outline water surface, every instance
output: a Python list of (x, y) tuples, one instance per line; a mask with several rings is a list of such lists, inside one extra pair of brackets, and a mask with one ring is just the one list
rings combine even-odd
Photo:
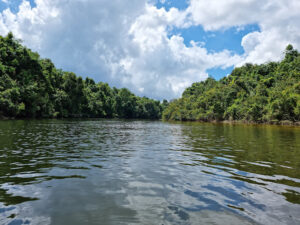
[(20, 120), (16, 121), (0, 121), (0, 223), (9, 225), (36, 224), (74, 225), (81, 224), (267, 224), (300, 224), (300, 129), (295, 127), (232, 125), (197, 123), (169, 123), (146, 121), (105, 120)]

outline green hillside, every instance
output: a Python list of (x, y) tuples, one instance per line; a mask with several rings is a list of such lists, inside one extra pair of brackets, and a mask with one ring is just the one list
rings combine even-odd
[(239, 68), (235, 68), (229, 76), (217, 81), (209, 77), (206, 81), (195, 83), (190, 87), (185, 90), (181, 98), (173, 101), (169, 105), (163, 113), (163, 119), (167, 120), (190, 121), (221, 121), (225, 120), (236, 121), (243, 121), (261, 123), (275, 123), (288, 120), (294, 123), (300, 120), (300, 53), (290, 45), (286, 47), (284, 59), (280, 62), (271, 62), (260, 65), (247, 64)]
[(11, 32), (5, 37), (0, 36), (0, 117), (19, 118), (42, 118), (65, 117), (86, 117), (109, 118), (117, 117), (120, 118), (133, 118), (156, 119), (161, 118), (162, 108), (160, 102), (144, 97), (140, 97), (136, 96), (127, 89), (123, 89), (111, 88), (107, 83), (95, 83), (92, 79), (86, 78), (85, 80), (71, 72), (65, 72), (56, 68), (49, 59), (41, 59), (38, 54), (21, 45), (19, 41), (14, 38)]

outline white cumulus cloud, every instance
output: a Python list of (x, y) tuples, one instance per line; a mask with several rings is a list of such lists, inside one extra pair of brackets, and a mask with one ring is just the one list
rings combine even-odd
[[(36, 0), (33, 9), (28, 1), (24, 0), (19, 7), (19, 11), (14, 13), (7, 9), (0, 13), (0, 34), (4, 35), (11, 30), (17, 37), (23, 40), (25, 45), (40, 53), (44, 57), (51, 58), (57, 66), (65, 70), (74, 71), (79, 75), (92, 77), (98, 81), (104, 81), (119, 87), (128, 87), (137, 94), (152, 97), (159, 99), (179, 97), (184, 89), (193, 82), (203, 80), (208, 77), (206, 70), (217, 67), (226, 68), (247, 62), (262, 63), (271, 60), (279, 60), (282, 56), (283, 49), (289, 43), (293, 44), (296, 48), (300, 49), (300, 36), (299, 32), (300, 24), (300, 0), (230, 0), (226, 1), (212, 0), (190, 0), (187, 8), (183, 10), (172, 8), (168, 11), (163, 8), (159, 9), (148, 0), (133, 0), (129, 1), (117, 0)], [(183, 37), (172, 33), (173, 28), (183, 28), (187, 29), (192, 26), (201, 26), (208, 31), (224, 30), (233, 27), (242, 28), (249, 24), (258, 24), (260, 31), (255, 31), (243, 37), (241, 44), (245, 51), (244, 55), (237, 55), (227, 50), (219, 52), (209, 52), (203, 43), (197, 43), (193, 41), (187, 46)]]
[(246, 62), (258, 63), (262, 63), (273, 60), (280, 60), (284, 49), (289, 43), (293, 44), (296, 48), (300, 49), (300, 33), (298, 32), (300, 28), (300, 0), (291, 0), (287, 1), (283, 0), (228, 0), (224, 1), (214, 0), (207, 1), (203, 0), (191, 0), (190, 5), (187, 11), (191, 20), (197, 25), (202, 25), (207, 30), (213, 30), (226, 29), (232, 27), (242, 27), (248, 24), (258, 24), (260, 28), (260, 32), (255, 31), (243, 37), (241, 44), (245, 50), (244, 60), (243, 60), (238, 64), (241, 65)]

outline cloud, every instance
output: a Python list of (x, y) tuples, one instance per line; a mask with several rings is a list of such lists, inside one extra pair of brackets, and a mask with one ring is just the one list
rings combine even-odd
[(255, 31), (243, 37), (241, 44), (245, 50), (244, 59), (237, 65), (241, 65), (247, 62), (258, 63), (262, 63), (273, 60), (280, 60), (284, 49), (289, 43), (293, 44), (296, 48), (300, 49), (300, 33), (298, 32), (300, 28), (300, 16), (299, 12), (300, 8), (300, 1), (296, 0), (284, 1), (286, 0), (242, 0), (244, 1), (236, 0), (221, 1), (217, 0), (204, 1), (202, 0), (191, 0), (190, 5), (187, 12), (194, 25), (202, 25), (205, 30), (215, 30), (226, 29), (232, 27), (242, 27), (248, 24), (258, 24), (260, 28), (260, 32)]
[(88, 1), (78, 0), (71, 1), (63, 0), (36, 0), (36, 8), (31, 8), (29, 2), (23, 1), (19, 8), (19, 12), (14, 14), (8, 9), (2, 12), (0, 19), (0, 30), (2, 34), (7, 33), (10, 29), (31, 48), (40, 52), (42, 56), (51, 58), (58, 67), (85, 75), (90, 75), (98, 80), (105, 81), (118, 87), (125, 86), (131, 89), (136, 93), (159, 99), (179, 97), (183, 90), (193, 82), (207, 78), (206, 69), (217, 66), (232, 66), (237, 60), (238, 56), (232, 56), (230, 52), (226, 51), (220, 53), (208, 54), (206, 50), (194, 43), (191, 47), (186, 47), (183, 42), (183, 38), (179, 36), (169, 36), (169, 31), (173, 26), (182, 27), (189, 26), (185, 13), (174, 8), (167, 11), (163, 8), (159, 9), (145, 1), (135, 0), (129, 4), (124, 1), (92, 0)]
[[(0, 34), (5, 35), (9, 30), (13, 31), (17, 38), (21, 38), (27, 46), (40, 53), (42, 57), (51, 58), (57, 66), (66, 70), (73, 71), (80, 75), (93, 77), (98, 81), (103, 81), (118, 87), (128, 87), (136, 93), (159, 99), (179, 97), (183, 90), (193, 82), (203, 80), (208, 77), (206, 70), (219, 67), (226, 68), (247, 62), (262, 63), (271, 60), (279, 60), (282, 56), (282, 51), (289, 42), (300, 49), (300, 37), (299, 30), (300, 26), (299, 1), (269, 0), (230, 0), (226, 1), (212, 0), (208, 1), (200, 0), (190, 0), (188, 8), (181, 10), (172, 7), (168, 10), (156, 8), (149, 0), (133, 0), (129, 2), (121, 0), (35, 0), (36, 7), (32, 8), (28, 1), (23, 0), (16, 14), (7, 9), (0, 13)], [(186, 28), (201, 25), (207, 31), (224, 30), (233, 27), (240, 29), (249, 24), (258, 24), (261, 31), (255, 31), (244, 36), (241, 43), (245, 51), (244, 55), (236, 55), (227, 50), (219, 52), (210, 52), (203, 44), (192, 41), (187, 47), (184, 43), (184, 37), (172, 34), (174, 28)]]
[(180, 36), (176, 35), (169, 35), (168, 31), (172, 26), (181, 27), (189, 26), (184, 13), (172, 7), (168, 12), (163, 8), (159, 9), (147, 4), (145, 13), (138, 17), (129, 30), (129, 34), (132, 38), (132, 43), (135, 44), (138, 54), (134, 55), (128, 55), (120, 61), (124, 72), (127, 76), (124, 77), (123, 83), (132, 88), (137, 87), (145, 93), (149, 93), (152, 97), (159, 98), (162, 96), (169, 99), (175, 97), (179, 97), (183, 90), (193, 82), (204, 80), (208, 77), (206, 70), (210, 68), (220, 66), (225, 68), (236, 64), (241, 60), (239, 56), (235, 55), (228, 51), (216, 53), (208, 53), (206, 49), (194, 42), (191, 42), (191, 46), (187, 47), (184, 43), (184, 39)]
[[(90, 76), (95, 78), (99, 81), (113, 81), (110, 76), (115, 70), (120, 58), (127, 54), (131, 54), (134, 50), (128, 43), (128, 30), (135, 18), (143, 12), (145, 6), (145, 2), (138, 0), (132, 0), (129, 8), (127, 2), (120, 0), (92, 0), (88, 1), (82, 0), (36, 0), (36, 7), (32, 8), (28, 1), (23, 1), (19, 7), (18, 13), (14, 14), (8, 9), (1, 13), (0, 22), (0, 33), (4, 34), (11, 30), (18, 38), (22, 39), (27, 46), (38, 52), (44, 57), (51, 58), (57, 66), (69, 71), (73, 71), (81, 75)], [(111, 83), (118, 85), (117, 81)]]

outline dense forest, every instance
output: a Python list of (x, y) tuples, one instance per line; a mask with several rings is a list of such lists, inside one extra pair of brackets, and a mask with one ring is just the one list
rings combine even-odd
[(108, 118), (133, 118), (156, 119), (161, 118), (164, 105), (157, 101), (144, 97), (138, 97), (125, 88), (120, 89), (112, 88), (106, 83), (95, 83), (95, 81), (89, 78), (83, 79), (71, 72), (66, 72), (55, 68), (54, 64), (48, 59), (41, 59), (38, 53), (33, 52), (29, 49), (21, 45), (20, 41), (16, 40), (11, 32), (6, 37), (0, 36), (0, 117), (19, 118), (50, 118), (85, 117)]
[(284, 59), (280, 62), (271, 62), (260, 65), (247, 64), (241, 67), (234, 69), (230, 75), (218, 81), (210, 78), (202, 82), (195, 83), (184, 91), (181, 98), (174, 100), (169, 104), (166, 100), (162, 103), (145, 97), (138, 97), (125, 88), (120, 89), (112, 88), (106, 83), (101, 82), (97, 83), (91, 78), (83, 79), (71, 72), (66, 72), (55, 68), (54, 64), (48, 59), (42, 59), (38, 54), (23, 46), (20, 41), (15, 39), (12, 33), (4, 37), (0, 36), (0, 117), (19, 118), (54, 118), (83, 117), (106, 118), (134, 118), (157, 119), (187, 121), (242, 121), (262, 123), (276, 123), (280, 121), (288, 121), (295, 122), (300, 121), (300, 53), (290, 45), (286, 47)]
[(243, 121), (259, 123), (277, 123), (281, 121), (287, 121), (296, 122), (300, 120), (300, 55), (298, 51), (294, 49), (292, 45), (288, 45), (285, 51), (285, 58), (280, 62), (271, 62), (260, 65), (247, 64), (239, 68), (235, 68), (230, 75), (218, 81), (210, 78), (202, 82), (195, 83), (184, 91), (181, 98), (173, 101), (169, 105), (163, 112), (163, 119), (167, 120), (192, 121), (222, 121), (226, 120), (233, 121)]

